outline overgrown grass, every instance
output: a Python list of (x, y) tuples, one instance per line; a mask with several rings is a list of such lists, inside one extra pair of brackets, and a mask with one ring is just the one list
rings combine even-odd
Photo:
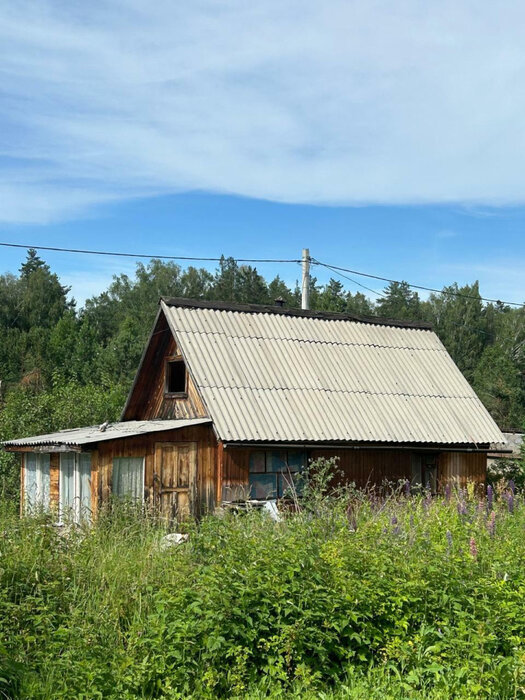
[(453, 492), (449, 499), (397, 494), (385, 498), (346, 490), (330, 496), (309, 495), (306, 507), (276, 523), (262, 513), (213, 515), (190, 527), (188, 543), (162, 550), (163, 528), (153, 520), (123, 509), (102, 515), (94, 527), (60, 535), (47, 517), (18, 519), (10, 505), (2, 504), (0, 521), (0, 697), (17, 698), (316, 698), (327, 699), (525, 698), (525, 502), (507, 491), (491, 504), (473, 493)]

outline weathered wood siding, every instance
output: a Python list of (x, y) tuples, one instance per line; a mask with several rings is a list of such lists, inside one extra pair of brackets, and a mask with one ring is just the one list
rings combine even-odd
[(333, 449), (316, 449), (309, 452), (310, 459), (337, 457), (338, 461), (337, 469), (344, 474), (344, 478), (350, 482), (354, 482), (359, 489), (376, 484), (381, 484), (386, 481), (394, 482), (411, 478), (411, 452), (402, 450), (391, 450), (345, 449), (341, 450)]
[[(394, 482), (412, 478), (411, 456), (419, 451), (401, 450), (320, 448), (308, 450), (308, 459), (338, 457), (338, 468), (347, 480), (355, 483), (359, 489), (370, 485), (381, 484), (386, 481)], [(456, 482), (461, 486), (465, 486), (467, 482), (484, 483), (486, 475), (486, 453), (444, 452), (438, 455), (438, 483), (441, 488), (449, 481)], [(222, 497), (226, 500), (235, 500), (247, 493), (249, 481), (249, 464), (251, 448), (235, 448), (224, 449), (223, 468), (223, 480)]]
[(59, 484), (60, 462), (60, 453), (50, 453), (50, 506), (51, 510), (58, 510), (59, 504)]
[(486, 453), (456, 453), (450, 452), (441, 454), (439, 460), (439, 479), (442, 486), (447, 483), (456, 484), (464, 488), (468, 482), (474, 482), (482, 485), (486, 479), (487, 457)]
[(239, 500), (248, 496), (249, 486), (249, 460), (252, 449), (234, 447), (236, 448), (228, 448), (223, 450), (222, 470), (222, 499), (227, 501), (232, 500)]
[(183, 398), (165, 395), (165, 366), (166, 358), (180, 354), (164, 315), (160, 315), (141, 367), (137, 376), (123, 420), (138, 420), (192, 418), (207, 417), (207, 413), (189, 372), (187, 384), (187, 397)]
[(218, 445), (211, 427), (207, 425), (189, 427), (184, 429), (152, 433), (146, 435), (99, 443), (97, 460), (98, 470), (97, 479), (98, 501), (105, 501), (110, 497), (112, 490), (112, 471), (113, 459), (117, 457), (145, 457), (145, 499), (152, 504), (156, 502), (158, 478), (155, 461), (155, 445), (159, 443), (194, 442), (196, 446), (197, 491), (195, 507), (197, 515), (213, 509), (216, 503), (217, 483), (217, 473), (216, 466)]

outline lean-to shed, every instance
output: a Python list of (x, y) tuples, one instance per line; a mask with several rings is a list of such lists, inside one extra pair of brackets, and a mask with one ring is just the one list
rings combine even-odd
[(202, 513), (223, 500), (281, 497), (311, 458), (337, 456), (345, 477), (359, 485), (404, 479), (436, 489), (448, 482), (484, 482), (487, 456), (491, 443), (505, 443), (502, 434), (429, 325), (282, 308), (162, 298), (159, 312), (119, 423), (101, 429), (94, 427), (8, 441), (4, 449), (23, 453), (22, 480), (26, 500), (71, 510), (80, 518), (83, 510), (93, 513), (111, 493), (154, 502), (168, 514)]

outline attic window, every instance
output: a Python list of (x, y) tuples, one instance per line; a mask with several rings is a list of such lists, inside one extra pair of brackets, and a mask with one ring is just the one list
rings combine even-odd
[(186, 369), (184, 361), (181, 357), (167, 359), (165, 373), (165, 393), (173, 395), (186, 395)]

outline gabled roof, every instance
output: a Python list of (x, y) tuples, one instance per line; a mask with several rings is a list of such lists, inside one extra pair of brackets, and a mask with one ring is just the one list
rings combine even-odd
[(211, 423), (211, 419), (205, 418), (192, 419), (136, 421), (117, 422), (109, 424), (103, 431), (100, 426), (93, 426), (64, 430), (53, 433), (7, 441), (3, 443), (4, 447), (79, 447), (104, 441), (136, 436), (150, 433), (184, 428), (196, 425)]
[(225, 442), (331, 442), (414, 443), (476, 446), (504, 440), (499, 429), (428, 324), (398, 322), (271, 307), (200, 302), (178, 299), (161, 299), (161, 307), (214, 424), (218, 437)]

